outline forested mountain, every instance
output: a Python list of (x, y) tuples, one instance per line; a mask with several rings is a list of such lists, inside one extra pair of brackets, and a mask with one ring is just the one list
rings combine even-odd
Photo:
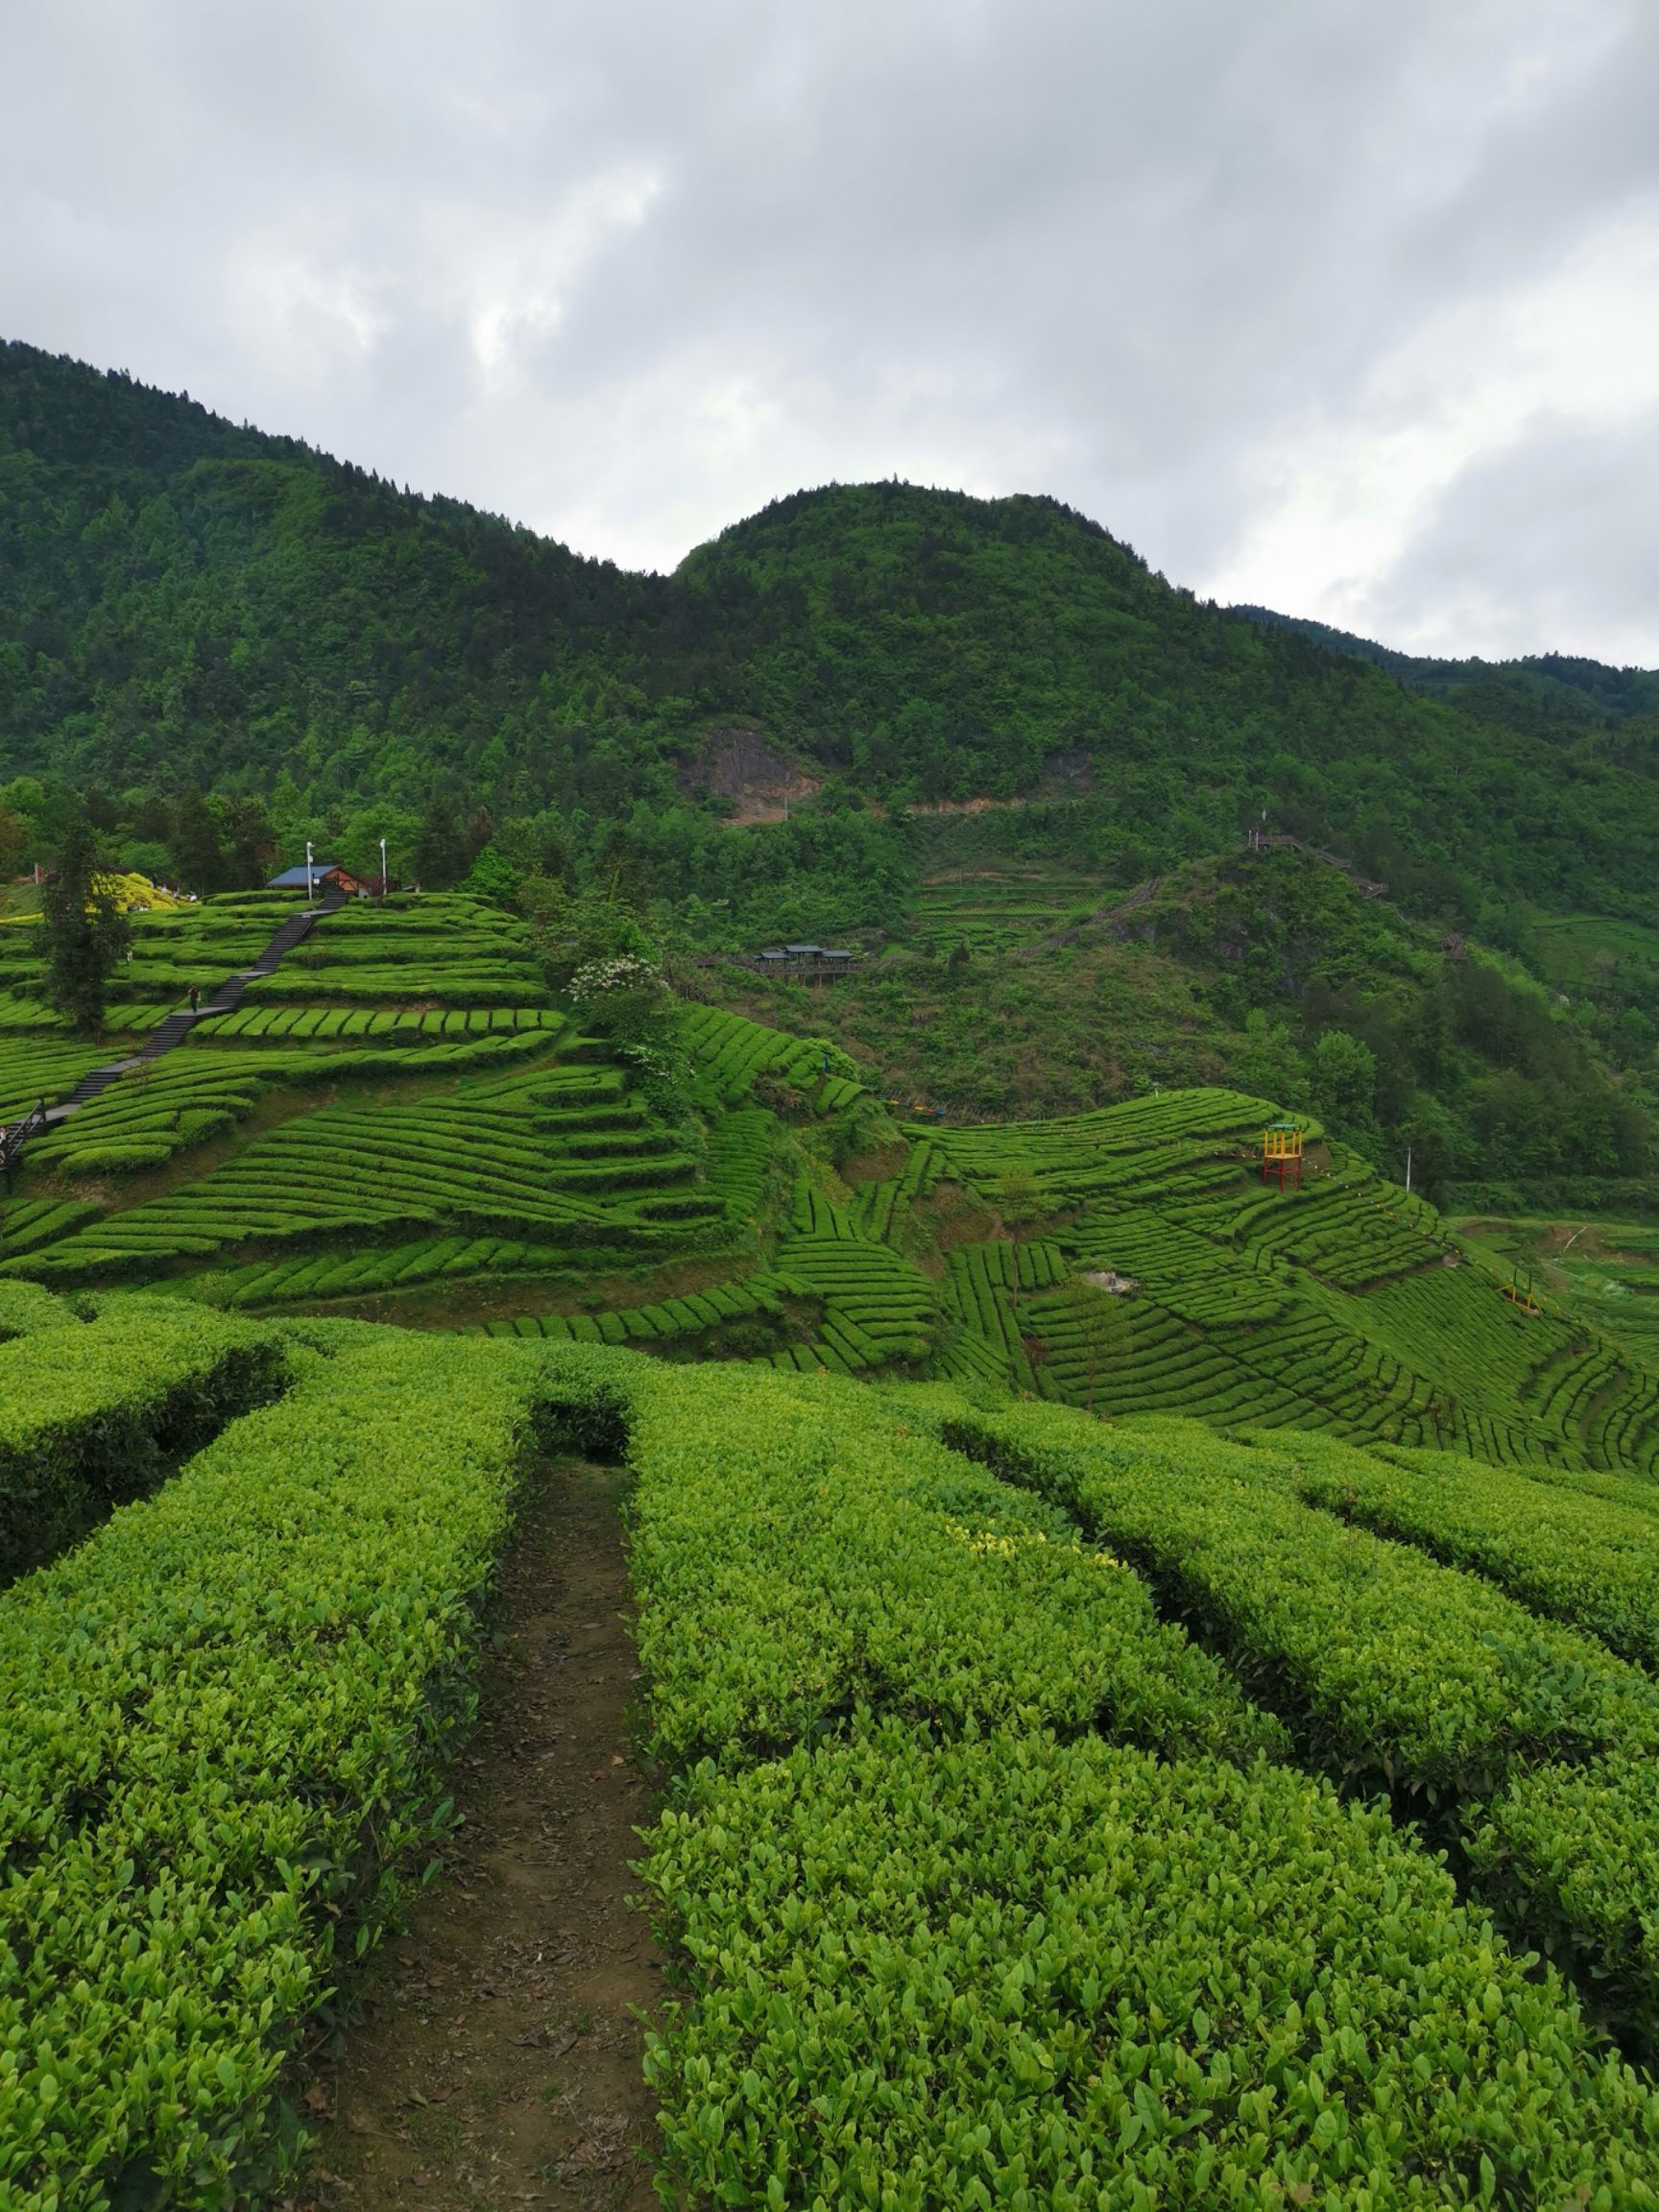
[(739, 720), (818, 779), (890, 804), (1018, 797), (1053, 783), (1081, 799), (1096, 859), (1126, 871), (1213, 849), (1257, 818), (1341, 850), (1421, 905), (1470, 907), (1470, 891), (1646, 915), (1659, 865), (1659, 795), (1641, 752), (1620, 766), (1599, 733), (1575, 746), (1445, 709), (1357, 660), (1203, 603), (1167, 584), (1096, 524), (1044, 497), (979, 500), (891, 483), (799, 493), (727, 531), (666, 578), (627, 574), (456, 503), (421, 498), (298, 444), (224, 422), (191, 402), (13, 344), (0, 349), (0, 767), (116, 790), (297, 791), (313, 816), (365, 798), (420, 809), (438, 788), (500, 813), (556, 805), (589, 821), (684, 809), (709, 730)]
[(1604, 733), (1599, 756), (1650, 772), (1659, 754), (1659, 670), (1623, 667), (1553, 652), (1496, 662), (1414, 656), (1316, 621), (1252, 605), (1237, 605), (1228, 611), (1264, 626), (1289, 631), (1330, 650), (1364, 660), (1387, 671), (1407, 686), (1480, 719), (1567, 742), (1580, 741), (1590, 733)]

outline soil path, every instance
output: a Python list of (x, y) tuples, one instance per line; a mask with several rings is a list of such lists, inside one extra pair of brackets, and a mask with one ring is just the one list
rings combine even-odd
[(323, 2123), (315, 2161), (291, 2203), (308, 2212), (377, 2212), (419, 2204), (443, 2212), (505, 2212), (524, 2203), (643, 2212), (659, 2203), (649, 2178), (656, 2102), (639, 2076), (641, 2030), (631, 2008), (654, 2010), (661, 1998), (661, 1967), (642, 1915), (627, 1903), (651, 1791), (624, 1733), (637, 1672), (633, 1646), (620, 1617), (629, 1596), (618, 1512), (624, 1471), (563, 1459), (533, 1480), (503, 1572), (496, 1621), (498, 1646), (483, 1670), (479, 1730), (457, 1763), (457, 1803), (464, 1821), (442, 1880), (416, 1904), (407, 1933), (389, 1941), (338, 2064), (325, 2066), (305, 2100)]

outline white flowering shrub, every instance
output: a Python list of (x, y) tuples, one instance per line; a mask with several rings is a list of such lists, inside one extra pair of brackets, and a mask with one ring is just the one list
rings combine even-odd
[(661, 999), (671, 995), (658, 964), (638, 955), (622, 953), (588, 961), (574, 973), (567, 987), (569, 996), (578, 1007), (595, 1010), (612, 1006), (637, 994)]

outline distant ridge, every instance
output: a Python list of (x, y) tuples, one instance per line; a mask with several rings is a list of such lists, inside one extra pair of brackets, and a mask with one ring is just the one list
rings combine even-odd
[(1309, 618), (1287, 615), (1259, 605), (1236, 604), (1227, 612), (1258, 624), (1288, 631), (1331, 651), (1370, 661), (1425, 695), (1444, 697), (1466, 711), (1478, 711), (1502, 697), (1509, 701), (1509, 711), (1496, 717), (1529, 729), (1541, 713), (1569, 722), (1607, 727), (1631, 716), (1659, 714), (1659, 670), (1615, 666), (1586, 658), (1551, 652), (1491, 662), (1477, 657), (1460, 660), (1415, 656)]
[(0, 345), (0, 780), (26, 773), (120, 792), (284, 792), (314, 820), (369, 801), (420, 809), (438, 792), (509, 815), (548, 806), (586, 823), (719, 811), (694, 773), (716, 732), (748, 729), (813, 788), (820, 813), (873, 798), (888, 808), (1018, 797), (1092, 813), (1130, 879), (1230, 845), (1255, 821), (1341, 854), (1405, 897), (1459, 908), (1494, 890), (1554, 908), (1659, 914), (1659, 677), (1552, 660), (1494, 670), (1418, 662), (1304, 625), (1226, 611), (1168, 583), (1098, 523), (1046, 495), (977, 498), (892, 481), (797, 492), (727, 529), (666, 576), (631, 574), (455, 501), (411, 495), (370, 470), (213, 415), (199, 403), (18, 344)]

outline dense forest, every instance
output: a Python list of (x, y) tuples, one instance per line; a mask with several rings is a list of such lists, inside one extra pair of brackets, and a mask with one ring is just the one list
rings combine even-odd
[(1321, 623), (1242, 604), (1229, 611), (1265, 626), (1291, 632), (1332, 651), (1357, 657), (1389, 672), (1410, 689), (1438, 699), (1478, 719), (1582, 747), (1590, 755), (1651, 771), (1659, 746), (1659, 671), (1610, 665), (1588, 659), (1551, 652), (1500, 662), (1472, 659), (1456, 661), (1411, 655)]
[[(344, 462), (214, 417), (197, 403), (14, 344), (0, 349), (0, 770), (108, 793), (131, 830), (142, 803), (197, 789), (264, 802), (284, 853), (313, 828), (340, 836), (366, 806), (407, 841), (435, 798), (498, 821), (554, 809), (579, 845), (617, 821), (705, 901), (733, 896), (717, 799), (698, 781), (710, 730), (742, 721), (839, 802), (916, 805), (1065, 794), (1083, 811), (1062, 833), (1124, 879), (1228, 843), (1256, 819), (1340, 850), (1411, 903), (1469, 919), (1483, 896), (1647, 918), (1659, 861), (1659, 792), (1637, 719), (1625, 722), (1627, 759), (1604, 730), (1530, 733), (1430, 702), (1391, 672), (1194, 599), (1086, 518), (1045, 497), (986, 501), (891, 483), (797, 493), (693, 552), (671, 577), (630, 575), (454, 502), (416, 497)], [(24, 792), (23, 815), (51, 815), (50, 799)], [(884, 873), (858, 838), (861, 880)], [(853, 832), (832, 836), (839, 870)]]

